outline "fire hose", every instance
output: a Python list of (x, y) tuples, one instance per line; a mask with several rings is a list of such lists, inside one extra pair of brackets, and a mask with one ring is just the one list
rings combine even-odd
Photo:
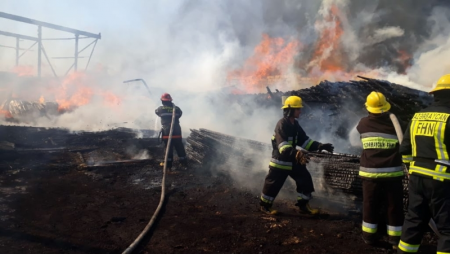
[(171, 147), (171, 142), (173, 131), (173, 125), (175, 117), (176, 109), (175, 105), (173, 103), (173, 108), (171, 124), (168, 140), (166, 148), (164, 161), (163, 174), (161, 185), (161, 195), (159, 204), (149, 222), (141, 233), (134, 241), (122, 254), (131, 254), (142, 240), (144, 237), (152, 227), (155, 221), (158, 216), (164, 202), (165, 198), (165, 194), (166, 186), (165, 182), (166, 178), (167, 162), (169, 151)]
[[(401, 144), (403, 139), (403, 133), (400, 125), (395, 115), (391, 113), (390, 116), (390, 118), (394, 126), (399, 142), (399, 144)], [(430, 220), (428, 224), (429, 226), (438, 237), (440, 237), (440, 234), (434, 221), (433, 218), (430, 218)]]

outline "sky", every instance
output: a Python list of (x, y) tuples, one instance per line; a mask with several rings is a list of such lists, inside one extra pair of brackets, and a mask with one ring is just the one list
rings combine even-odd
[[(161, 29), (174, 13), (180, 3), (176, 1), (165, 2), (157, 1), (140, 1), (136, 0), (128, 1), (101, 1), (71, 0), (63, 1), (47, 0), (43, 1), (23, 0), (6, 0), (0, 2), (0, 10), (3, 12), (63, 26), (96, 34), (101, 33), (103, 38), (98, 41), (92, 60), (92, 66), (103, 62), (105, 55), (109, 54), (110, 47), (114, 49), (116, 54), (121, 55), (127, 54), (128, 47), (138, 48), (144, 51), (147, 45), (139, 43), (139, 35), (151, 33), (156, 38), (161, 37)], [(45, 41), (44, 44), (50, 57), (63, 57), (73, 55), (74, 41)], [(37, 30), (36, 26), (0, 18), (0, 30), (37, 37)], [(1, 59), (7, 59), (9, 64), (2, 61), (1, 66), (4, 71), (14, 66), (15, 51), (12, 49), (0, 48)], [(72, 37), (72, 34), (43, 27), (43, 38), (63, 38)], [(20, 64), (35, 64), (37, 58), (35, 51), (25, 54)], [(15, 46), (15, 38), (0, 36), (0, 45)], [(55, 65), (70, 66), (70, 60), (60, 60), (52, 59)], [(93, 40), (80, 40), (80, 49)], [(28, 41), (20, 41), (25, 49), (33, 43)], [(88, 56), (90, 51), (86, 50), (82, 56)], [(86, 59), (80, 59), (80, 63), (86, 63)]]

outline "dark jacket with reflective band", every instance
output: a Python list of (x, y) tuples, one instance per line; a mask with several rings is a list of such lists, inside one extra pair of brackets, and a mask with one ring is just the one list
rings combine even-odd
[(364, 178), (375, 179), (389, 179), (403, 177), (402, 157), (399, 151), (399, 142), (392, 122), (389, 116), (389, 112), (384, 114), (369, 114), (369, 116), (362, 118), (356, 128), (360, 134), (363, 146), (363, 150), (360, 161), (360, 168), (359, 175)]
[(273, 169), (277, 169), (292, 170), (294, 163), (295, 165), (296, 146), (299, 146), (306, 150), (313, 151), (317, 150), (320, 143), (312, 140), (308, 137), (297, 121), (294, 121), (294, 124), (290, 123), (289, 118), (281, 118), (278, 122), (275, 128), (275, 132), (272, 138), (272, 145), (273, 147), (272, 158), (269, 164), (269, 168)]
[[(162, 132), (162, 137), (163, 139), (167, 139), (169, 134), (171, 125), (172, 119), (173, 106), (160, 106), (155, 110), (155, 114), (159, 116), (161, 118)], [(181, 128), (180, 124), (179, 119), (182, 115), (182, 110), (178, 107), (176, 107), (175, 112), (174, 126), (173, 129), (172, 138), (181, 138)]]
[(431, 177), (436, 180), (450, 180), (450, 172), (446, 166), (435, 163), (434, 159), (443, 160), (449, 160), (450, 134), (450, 128), (449, 124), (450, 118), (450, 100), (446, 102), (436, 102), (429, 107), (415, 114), (408, 126), (400, 150), (403, 155), (412, 155), (412, 160), (410, 164), (409, 173), (414, 174)]

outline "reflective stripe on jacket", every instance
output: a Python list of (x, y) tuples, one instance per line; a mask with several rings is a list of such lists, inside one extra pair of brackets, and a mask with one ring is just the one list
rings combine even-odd
[(435, 102), (429, 107), (415, 114), (410, 122), (406, 131), (404, 141), (401, 147), (402, 154), (406, 157), (411, 156), (412, 158), (409, 169), (409, 173), (431, 177), (436, 180), (442, 181), (446, 180), (450, 180), (450, 172), (447, 172), (448, 167), (435, 162), (435, 160), (449, 160), (449, 153), (448, 148), (450, 145), (450, 126), (448, 126), (450, 117), (450, 107), (448, 102)]
[(360, 134), (363, 149), (360, 162), (360, 168), (359, 175), (364, 178), (377, 179), (383, 179), (397, 177), (401, 177), (405, 174), (403, 172), (402, 157), (399, 151), (399, 141), (394, 128), (392, 121), (390, 120), (389, 113), (383, 114), (369, 114), (369, 116), (362, 118), (356, 128)]
[(297, 121), (291, 123), (288, 118), (281, 118), (278, 122), (275, 128), (274, 136), (273, 134), (272, 139), (272, 145), (273, 149), (272, 154), (272, 158), (269, 164), (269, 168), (274, 169), (292, 170), (294, 164), (296, 151), (296, 146), (300, 146), (306, 150), (314, 151), (318, 149), (319, 142), (314, 141), (308, 137)]
[[(159, 116), (161, 119), (161, 125), (164, 126), (168, 126), (170, 127), (172, 121), (172, 117), (173, 107), (171, 106), (160, 106), (155, 110), (155, 114)], [(182, 116), (182, 112), (180, 108), (178, 107), (176, 107), (175, 112), (175, 118), (174, 122), (175, 124), (179, 124), (179, 118)]]

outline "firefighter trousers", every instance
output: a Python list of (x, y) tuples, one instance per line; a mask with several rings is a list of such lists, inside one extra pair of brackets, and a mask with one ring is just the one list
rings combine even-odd
[(271, 207), (276, 197), (284, 184), (284, 183), (289, 175), (296, 183), (296, 188), (298, 195), (298, 200), (307, 199), (311, 199), (311, 193), (314, 192), (314, 187), (312, 179), (310, 174), (306, 167), (301, 165), (296, 164), (292, 170), (274, 169), (270, 169), (266, 177), (261, 197), (261, 201), (260, 203), (262, 206)]
[(411, 174), (409, 180), (409, 202), (408, 209), (403, 226), (401, 238), (398, 248), (398, 253), (414, 253), (418, 251), (423, 235), (431, 218), (435, 221), (438, 230), (440, 235), (437, 245), (437, 252), (443, 254), (450, 254), (450, 182), (434, 180), (433, 179)]
[(377, 179), (362, 179), (363, 195), (363, 217), (362, 230), (364, 239), (371, 241), (375, 241), (377, 238), (378, 223), (383, 211), (380, 211), (382, 207), (386, 208), (387, 233), (389, 237), (389, 242), (394, 245), (398, 244), (400, 238), (404, 216), (403, 209), (403, 187), (402, 178), (399, 177), (394, 179), (385, 179), (381, 180)]
[[(170, 169), (171, 169), (173, 162), (173, 150), (175, 149), (177, 153), (180, 163), (185, 164), (186, 164), (186, 154), (185, 150), (184, 145), (181, 138), (172, 138), (171, 140), (171, 144), (169, 150), (167, 161), (167, 168)], [(165, 150), (167, 147), (168, 139), (163, 139), (165, 146)]]

